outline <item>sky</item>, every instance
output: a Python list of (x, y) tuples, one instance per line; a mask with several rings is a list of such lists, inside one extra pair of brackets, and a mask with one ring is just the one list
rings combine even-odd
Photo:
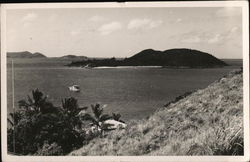
[(165, 50), (173, 48), (187, 48), (200, 50), (211, 54), (219, 58), (242, 58), (242, 21), (241, 8), (235, 7), (185, 7), (179, 8), (175, 7), (149, 8), (128, 8), (122, 7), (120, 8), (76, 8), (44, 9), (11, 9), (7, 10), (6, 19), (6, 43), (8, 52), (28, 51), (33, 52), (40, 52), (49, 57), (57, 57), (65, 55), (79, 55), (91, 57), (129, 57), (145, 49)]

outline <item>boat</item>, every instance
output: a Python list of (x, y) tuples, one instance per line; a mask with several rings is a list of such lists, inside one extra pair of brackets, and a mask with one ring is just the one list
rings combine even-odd
[(91, 64), (88, 64), (84, 66), (81, 66), (81, 68), (91, 69), (93, 68), (89, 65)]
[(78, 85), (73, 85), (69, 87), (68, 87), (70, 91), (79, 92), (80, 90), (80, 86)]

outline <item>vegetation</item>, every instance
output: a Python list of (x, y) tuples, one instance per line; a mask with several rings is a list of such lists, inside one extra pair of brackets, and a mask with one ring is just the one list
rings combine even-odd
[(116, 121), (120, 121), (118, 122), (126, 123), (124, 121), (120, 119), (121, 117), (122, 116), (118, 113), (112, 113), (112, 118)]
[(94, 114), (94, 116), (89, 114), (85, 114), (82, 118), (85, 120), (91, 121), (91, 126), (94, 126), (94, 130), (98, 131), (100, 130), (102, 136), (105, 130), (107, 130), (110, 125), (103, 123), (107, 120), (113, 118), (110, 115), (106, 114), (102, 114), (103, 112), (103, 108), (99, 105), (101, 104), (97, 104), (95, 105), (91, 105), (93, 114)]
[(243, 86), (242, 71), (237, 71), (231, 73), (202, 90), (199, 90), (185, 97), (179, 97), (176, 102), (172, 102), (165, 107), (158, 110), (146, 120), (130, 121), (126, 129), (113, 131), (104, 138), (96, 138), (81, 148), (70, 153), (69, 155), (152, 155), (225, 155), (243, 155), (244, 146), (243, 133)]
[(187, 67), (191, 68), (200, 67), (204, 68), (205, 67), (219, 67), (228, 65), (226, 63), (207, 53), (195, 50), (187, 49), (172, 49), (164, 51), (156, 51), (151, 49), (147, 49), (140, 52), (131, 57), (123, 59), (124, 60), (118, 60), (114, 58), (106, 59), (96, 59), (90, 60), (74, 61), (70, 64), (68, 66), (94, 67), (103, 66), (153, 66), (174, 67)]
[[(113, 117), (103, 113), (103, 108), (98, 104), (92, 106), (94, 116), (86, 113), (87, 107), (79, 107), (75, 98), (67, 98), (62, 101), (62, 107), (55, 107), (38, 89), (33, 91), (32, 92), (32, 97), (28, 96), (27, 100), (23, 100), (19, 101), (19, 110), (14, 113), (10, 113), (10, 119), (8, 119), (10, 126), (8, 130), (8, 151), (16, 154), (25, 155), (31, 154), (40, 155), (61, 155), (69, 153), (69, 152), (82, 146), (92, 139), (97, 136), (101, 136), (107, 127), (102, 122)], [(97, 131), (87, 134), (88, 126), (85, 121), (89, 120), (97, 127)]]
[(68, 55), (66, 55), (58, 58), (63, 59), (79, 60), (86, 60), (89, 58), (85, 56)]

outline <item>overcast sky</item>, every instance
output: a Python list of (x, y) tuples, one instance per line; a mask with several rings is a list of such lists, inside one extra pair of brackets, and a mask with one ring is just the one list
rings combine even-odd
[(7, 10), (7, 51), (11, 52), (20, 51), (40, 52), (50, 57), (68, 55), (82, 55), (92, 57), (128, 57), (145, 49), (151, 48), (157, 50), (164, 50), (174, 48), (190, 48), (208, 52), (219, 58), (242, 58), (242, 23), (241, 8), (221, 8), (216, 7), (210, 8), (172, 8), (107, 8), (97, 9), (93, 8), (69, 9), (15, 9)]

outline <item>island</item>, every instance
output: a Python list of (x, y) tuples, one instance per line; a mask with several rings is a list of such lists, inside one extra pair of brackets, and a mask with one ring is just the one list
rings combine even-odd
[(69, 64), (66, 66), (72, 67), (70, 66), (83, 67), (100, 67), (104, 66), (106, 67), (129, 66), (157, 66), (166, 67), (189, 68), (203, 68), (220, 67), (227, 66), (227, 64), (221, 60), (208, 53), (196, 50), (183, 48), (180, 48), (176, 49), (171, 49), (163, 51), (159, 51), (151, 49), (147, 49), (140, 52), (128, 58), (120, 59), (113, 58), (99, 59), (90, 59), (78, 61), (73, 61)]
[(48, 58), (43, 54), (38, 52), (32, 53), (28, 51), (25, 51), (21, 52), (7, 52), (7, 58)]

